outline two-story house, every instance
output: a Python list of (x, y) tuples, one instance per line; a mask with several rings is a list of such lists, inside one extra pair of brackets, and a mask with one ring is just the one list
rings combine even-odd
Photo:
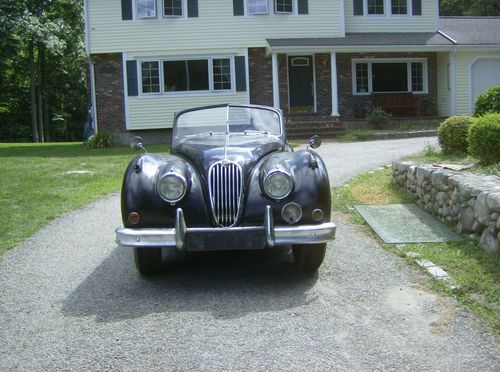
[(166, 141), (175, 111), (195, 106), (229, 102), (271, 105), (282, 109), (289, 123), (305, 121), (329, 125), (364, 114), (364, 109), (372, 105), (374, 97), (384, 94), (411, 96), (412, 102), (418, 102), (414, 115), (445, 116), (471, 112), (475, 96), (491, 85), (500, 84), (500, 18), (440, 18), (438, 0), (99, 0), (85, 0), (86, 46), (89, 59), (89, 77), (96, 129), (105, 129), (113, 134), (118, 142), (126, 142), (129, 136), (137, 133)]

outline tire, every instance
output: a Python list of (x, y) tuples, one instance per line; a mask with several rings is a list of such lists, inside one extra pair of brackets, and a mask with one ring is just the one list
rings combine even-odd
[(316, 271), (321, 265), (324, 259), (326, 250), (326, 242), (321, 244), (297, 245), (292, 247), (293, 254), (294, 260), (295, 265), (301, 270), (308, 271)]
[(157, 274), (161, 272), (162, 260), (162, 249), (156, 247), (154, 248), (134, 248), (134, 257), (135, 265), (140, 274), (146, 276), (153, 275)]

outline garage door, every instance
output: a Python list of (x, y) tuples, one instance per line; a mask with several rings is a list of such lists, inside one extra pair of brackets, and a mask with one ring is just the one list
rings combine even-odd
[(471, 74), (471, 94), (472, 102), (471, 108), (473, 109), (474, 105), (477, 95), (483, 92), (492, 86), (496, 85), (500, 85), (500, 58), (479, 59), (472, 65)]

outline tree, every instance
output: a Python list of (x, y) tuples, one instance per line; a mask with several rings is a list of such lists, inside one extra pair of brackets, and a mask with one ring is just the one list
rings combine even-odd
[[(81, 125), (86, 113), (86, 92), (84, 75), (85, 61), (83, 38), (83, 6), (81, 0), (24, 0), (12, 1), (0, 0), (0, 33), (1, 59), (0, 68), (0, 139), (5, 140), (13, 140), (26, 139), (26, 128), (31, 127), (31, 137), (34, 142), (52, 138), (57, 140), (80, 137)], [(29, 122), (25, 119), (29, 112)]]
[(500, 16), (500, 1), (496, 0), (479, 0), (481, 1), (473, 0), (440, 0), (440, 15), (445, 16)]

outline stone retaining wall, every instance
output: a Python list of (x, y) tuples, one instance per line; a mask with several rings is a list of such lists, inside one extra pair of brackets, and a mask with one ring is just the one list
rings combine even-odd
[(392, 165), (394, 181), (403, 187), (411, 194), (416, 197), (420, 205), (443, 221), (456, 225), (457, 232), (461, 234), (468, 234), (480, 239), (480, 244), (485, 250), (495, 252), (500, 251), (500, 177), (494, 176), (489, 176), (453, 171), (430, 165), (419, 165), (410, 162), (394, 161)]

